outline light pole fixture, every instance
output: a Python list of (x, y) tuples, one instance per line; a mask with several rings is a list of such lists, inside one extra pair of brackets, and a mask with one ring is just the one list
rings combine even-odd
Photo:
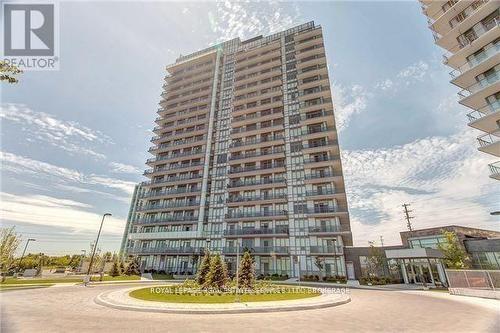
[(105, 213), (102, 218), (99, 230), (97, 236), (95, 244), (94, 244), (92, 253), (88, 269), (87, 274), (89, 277), (94, 257), (97, 247), (100, 235), (105, 217), (107, 216), (111, 216), (113, 215), (109, 213)]
[(17, 269), (18, 273), (21, 267), (21, 264), (25, 254), (27, 248), (31, 240), (32, 241), (36, 241), (36, 239), (30, 238), (28, 238), (24, 249), (21, 257), (20, 260), (18, 267), (18, 271)]

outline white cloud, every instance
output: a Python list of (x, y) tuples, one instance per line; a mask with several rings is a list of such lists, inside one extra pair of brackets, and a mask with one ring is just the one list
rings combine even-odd
[(120, 190), (130, 195), (133, 193), (136, 183), (134, 182), (126, 181), (118, 179), (101, 176), (96, 175), (92, 175), (85, 180), (89, 184), (100, 185), (108, 188), (112, 188)]
[(109, 162), (110, 170), (111, 172), (120, 173), (126, 173), (139, 174), (143, 171), (140, 168), (130, 165), (120, 163), (116, 162), (111, 162), (110, 164)]
[(488, 178), (487, 165), (490, 161), (487, 155), (478, 152), (468, 139), (472, 135), (470, 130), (465, 130), (454, 135), (446, 137), (431, 137), (420, 139), (402, 146), (376, 150), (343, 151), (343, 160), (351, 217), (351, 223), (355, 240), (358, 245), (365, 245), (368, 240), (377, 240), (379, 235), (383, 235), (388, 243), (396, 244), (400, 242), (398, 232), (406, 229), (401, 205), (408, 202), (412, 204), (413, 214), (417, 217), (412, 221), (415, 228), (422, 228), (454, 224), (477, 227), (494, 228), (489, 213), (500, 194), (494, 180)]
[(411, 82), (415, 80), (422, 81), (425, 76), (426, 75), (429, 68), (429, 66), (426, 62), (422, 61), (420, 61), (407, 67), (400, 71), (397, 75), (398, 78), (400, 78), (404, 79), (405, 84), (409, 85)]
[(390, 89), (394, 86), (394, 82), (390, 79), (386, 79), (376, 84), (375, 87), (376, 88), (380, 89), (385, 91)]
[(367, 102), (371, 95), (365, 88), (359, 85), (354, 85), (349, 88), (346, 88), (336, 83), (333, 83), (332, 88), (333, 97), (337, 130), (341, 131), (348, 127), (349, 122), (353, 116), (360, 113), (365, 110), (367, 106)]
[(105, 159), (104, 155), (94, 151), (92, 146), (96, 144), (111, 144), (112, 140), (101, 132), (93, 130), (78, 123), (73, 121), (65, 121), (57, 119), (53, 116), (42, 112), (36, 112), (24, 105), (8, 103), (0, 105), (0, 118), (4, 121), (10, 122), (20, 127), (20, 129), (28, 142), (40, 141), (62, 149), (73, 154), (83, 154), (100, 159)]
[(50, 180), (51, 184), (60, 183), (72, 183), (77, 185), (78, 187), (92, 185), (98, 185), (110, 189), (117, 189), (129, 195), (133, 193), (135, 183), (123, 180), (94, 174), (88, 175), (83, 174), (75, 170), (61, 167), (6, 152), (0, 152), (0, 161), (2, 164), (2, 172), (10, 172), (19, 175), (23, 178), (31, 177), (41, 179)]
[[(99, 226), (101, 215), (84, 210), (92, 207), (86, 204), (70, 200), (47, 196), (35, 195), (18, 195), (2, 192), (0, 195), (1, 200), (0, 207), (1, 218), (5, 221), (10, 221), (23, 224), (24, 223), (52, 227), (67, 228), (79, 232), (90, 231), (94, 232)], [(118, 235), (122, 234), (125, 223), (123, 219), (112, 217), (106, 221), (103, 227), (104, 232)]]
[(282, 3), (277, 1), (263, 2), (235, 2), (225, 1), (223, 2), (217, 2), (217, 8), (215, 13), (209, 11), (210, 24), (213, 32), (219, 35), (218, 42), (226, 41), (238, 37), (242, 39), (246, 39), (260, 35), (268, 35), (274, 32), (277, 32), (301, 23), (303, 21), (297, 6), (292, 4), (286, 8), (292, 9), (292, 13), (286, 10)]

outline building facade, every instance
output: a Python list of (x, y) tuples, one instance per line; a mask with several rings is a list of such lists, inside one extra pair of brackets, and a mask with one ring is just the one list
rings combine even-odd
[[(462, 89), (459, 93), (459, 103), (473, 110), (468, 115), (469, 125), (482, 132), (477, 138), (479, 150), (500, 158), (500, 72), (500, 19), (500, 2), (495, 0), (452, 0), (448, 1), (420, 0), (424, 14), (428, 17), (429, 26), (433, 33), (436, 44), (447, 51), (444, 57), (444, 63), (453, 69), (450, 74), (452, 83)], [(500, 160), (489, 165), (491, 178), (500, 180)]]
[[(444, 232), (453, 232), (457, 237), (459, 244), (466, 253), (469, 259), (467, 264), (474, 269), (500, 269), (500, 231), (450, 225), (446, 226), (400, 232), (402, 245), (378, 247), (355, 247), (349, 246), (344, 248), (347, 271), (347, 278), (361, 280), (372, 274), (381, 277), (388, 277), (394, 283), (425, 283), (435, 285), (446, 284), (444, 256), (439, 249), (440, 244), (445, 245), (447, 241)], [(370, 260), (377, 253), (382, 259), (383, 263), (382, 267), (370, 267)]]
[(131, 217), (131, 227), (126, 236), (126, 253), (141, 257), (143, 268), (176, 273), (194, 273), (201, 256), (207, 248), (223, 255), (230, 270), (234, 272), (237, 254), (247, 250), (253, 253), (257, 274), (278, 274), (292, 276), (318, 271), (317, 257), (321, 257), (326, 274), (345, 276), (344, 245), (352, 245), (352, 239), (322, 31), (321, 27), (310, 22), (267, 37), (260, 36), (244, 41), (237, 38), (189, 55), (179, 57), (174, 64), (168, 66), (158, 115), (149, 152), (154, 156), (146, 161), (151, 168), (144, 173), (150, 180), (142, 183)]

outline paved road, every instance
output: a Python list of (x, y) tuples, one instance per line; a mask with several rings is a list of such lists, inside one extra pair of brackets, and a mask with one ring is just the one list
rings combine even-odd
[(1, 332), (133, 332), (260, 332), (373, 332), (399, 332), (403, 331), (434, 332), (500, 332), (500, 309), (482, 307), (460, 300), (454, 300), (449, 297), (432, 297), (410, 292), (362, 290), (351, 290), (352, 303), (332, 308), (292, 312), (252, 314), (210, 315), (186, 315), (136, 312), (112, 309), (95, 304), (93, 298), (103, 291), (125, 287), (115, 286), (95, 286), (86, 288), (78, 286), (69, 286), (4, 292), (0, 294), (1, 318)]

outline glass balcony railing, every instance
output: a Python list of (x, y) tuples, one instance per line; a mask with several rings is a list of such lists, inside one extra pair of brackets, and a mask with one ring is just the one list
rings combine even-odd
[(265, 178), (265, 179), (256, 180), (238, 181), (234, 182), (230, 182), (228, 185), (229, 188), (243, 187), (248, 186), (255, 186), (267, 184), (285, 183), (287, 179), (283, 178), (279, 178), (269, 179)]
[(238, 211), (231, 211), (226, 214), (226, 218), (230, 219), (239, 218), (247, 218), (260, 217), (281, 216), (285, 216), (289, 213), (285, 210), (266, 210), (264, 211), (258, 211), (254, 212), (250, 211), (246, 212)]
[(145, 163), (149, 163), (161, 161), (173, 159), (181, 157), (190, 156), (200, 154), (204, 152), (203, 150), (194, 150), (192, 151), (174, 154), (166, 156), (160, 156), (153, 158), (148, 159)]
[(287, 225), (282, 227), (270, 228), (248, 228), (228, 229), (224, 230), (224, 235), (227, 236), (250, 235), (258, 235), (281, 234), (288, 234), (289, 230)]
[(498, 72), (494, 72), (496, 73), (487, 77), (486, 77), (465, 89), (464, 89), (457, 94), (463, 99), (476, 93), (481, 90), (494, 84), (499, 81), (500, 75)]
[(230, 196), (227, 200), (228, 203), (239, 202), (245, 202), (256, 201), (267, 200), (282, 199), (287, 198), (287, 194), (285, 193), (276, 193), (272, 194), (266, 194), (247, 196)]
[(239, 252), (241, 254), (242, 254), (247, 251), (248, 251), (252, 253), (275, 254), (273, 253), (280, 254), (288, 254), (289, 252), (289, 248), (285, 246), (266, 246), (254, 247), (242, 246), (238, 248), (238, 247), (234, 246), (230, 246), (228, 247), (224, 247), (223, 249), (223, 253), (231, 254), (235, 254)]
[(493, 46), (485, 50), (481, 53), (475, 56), (475, 57), (464, 64), (457, 69), (452, 71), (450, 74), (453, 79), (461, 75), (472, 68), (480, 64), (489, 59), (500, 52), (500, 43), (498, 43)]
[(192, 247), (187, 247), (135, 247), (127, 248), (127, 253), (141, 254), (160, 253), (183, 254), (203, 253), (203, 248), (198, 248)]
[(149, 181), (142, 182), (141, 185), (145, 186), (150, 185), (158, 185), (163, 184), (180, 181), (184, 181), (198, 179), (202, 178), (202, 175), (198, 174), (200, 175), (182, 176), (178, 176), (170, 177), (162, 179)]
[(137, 213), (138, 212), (142, 211), (155, 210), (161, 209), (176, 208), (199, 206), (200, 202), (201, 201), (183, 201), (179, 202), (175, 202), (162, 204), (151, 204), (136, 208)]
[(310, 249), (310, 253), (329, 254), (342, 254), (343, 252), (342, 246), (311, 246)]
[(343, 231), (340, 225), (325, 225), (323, 226), (312, 226), (308, 228), (309, 233), (335, 233)]
[(475, 110), (467, 114), (468, 119), (470, 123), (480, 119), (492, 113), (496, 112), (500, 110), (500, 100), (499, 102), (498, 100), (493, 103), (489, 104), (486, 106), (478, 110)]
[(201, 162), (191, 162), (193, 163), (185, 164), (169, 165), (169, 166), (157, 168), (155, 169), (149, 169), (144, 172), (144, 175), (152, 174), (153, 173), (167, 171), (171, 170), (188, 168), (203, 165), (203, 163)]
[(490, 170), (490, 175), (494, 177), (499, 177), (500, 175), (500, 161), (488, 165)]
[(201, 191), (201, 187), (192, 187), (190, 188), (182, 188), (171, 190), (156, 191), (152, 191), (140, 194), (138, 198), (147, 198), (152, 197), (165, 196), (175, 194), (191, 193), (195, 193)]
[(138, 224), (158, 224), (169, 223), (190, 222), (194, 222), (198, 220), (198, 216), (190, 215), (174, 215), (170, 216), (167, 216), (159, 218), (137, 218), (133, 220), (133, 223)]
[(497, 142), (497, 138), (496, 140), (491, 134), (488, 133), (478, 137), (477, 139), (479, 143), (480, 147), (485, 147)]

